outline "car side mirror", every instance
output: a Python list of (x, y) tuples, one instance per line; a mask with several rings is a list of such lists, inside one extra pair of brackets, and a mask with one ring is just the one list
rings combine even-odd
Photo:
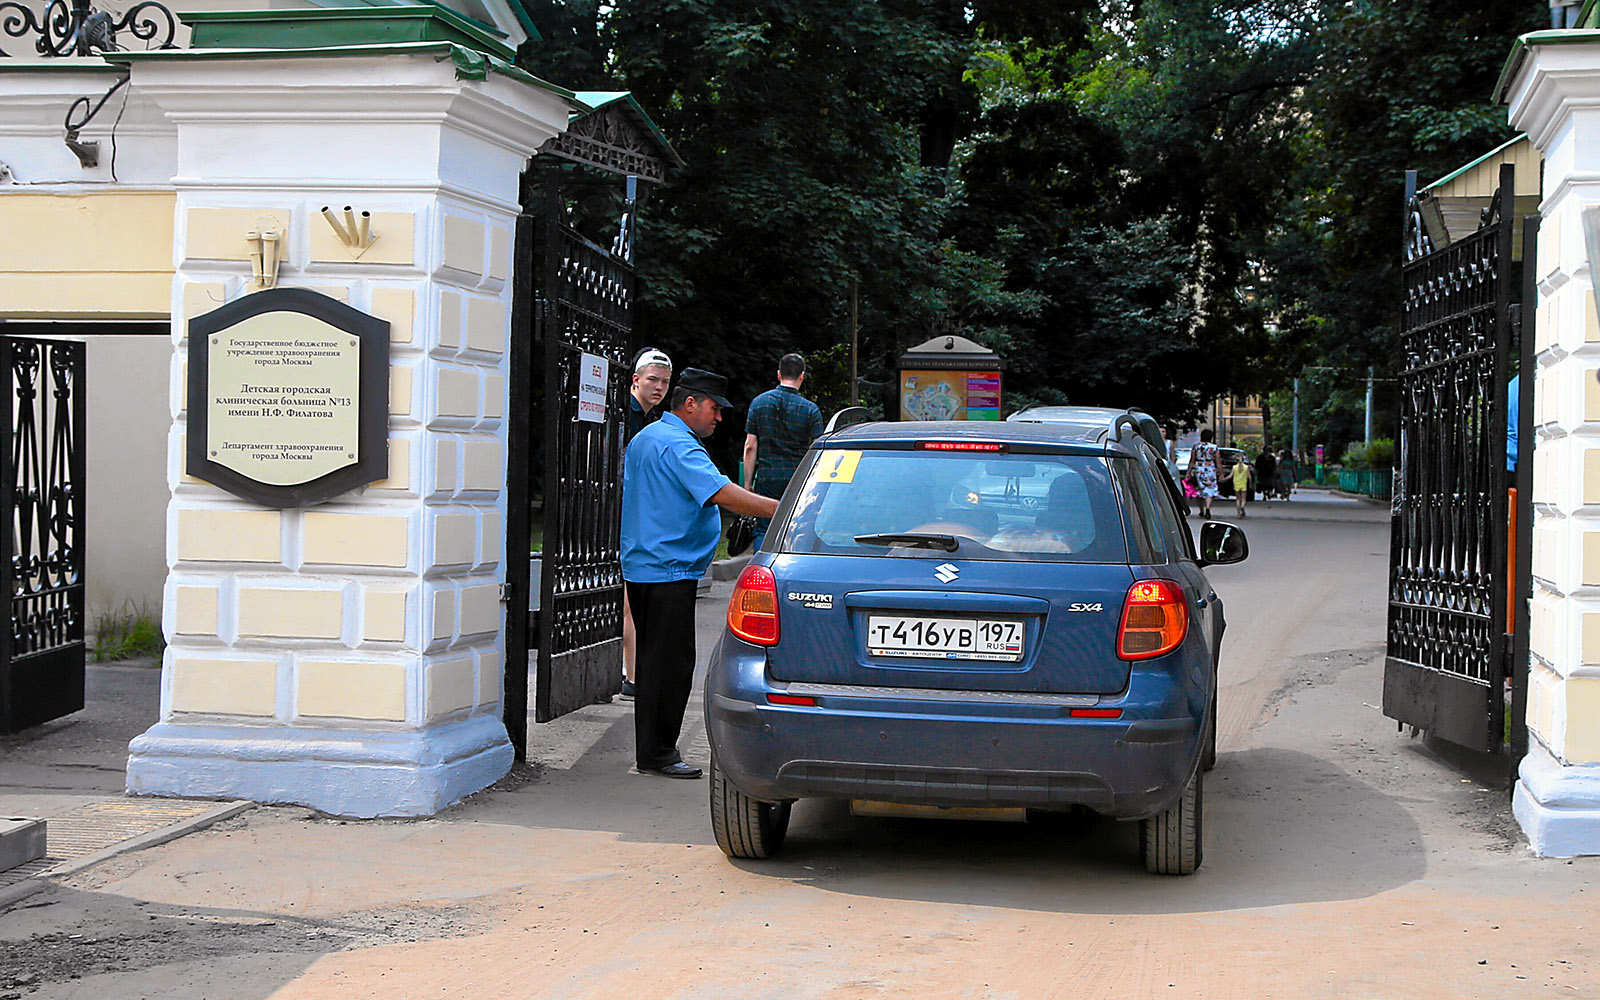
[(1248, 541), (1242, 529), (1238, 525), (1214, 521), (1207, 521), (1202, 524), (1200, 532), (1200, 557), (1199, 562), (1200, 566), (1231, 564), (1242, 561), (1248, 557), (1249, 551)]

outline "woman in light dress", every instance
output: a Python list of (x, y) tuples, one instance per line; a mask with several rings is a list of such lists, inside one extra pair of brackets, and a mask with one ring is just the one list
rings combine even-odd
[(1202, 518), (1211, 518), (1211, 502), (1219, 496), (1220, 462), (1219, 451), (1214, 441), (1214, 432), (1209, 428), (1201, 430), (1200, 441), (1192, 449), (1188, 471), (1195, 481), (1198, 492)]

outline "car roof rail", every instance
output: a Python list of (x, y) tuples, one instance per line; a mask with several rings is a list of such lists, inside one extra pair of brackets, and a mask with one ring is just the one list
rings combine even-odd
[(1136, 435), (1144, 439), (1159, 454), (1164, 454), (1164, 445), (1159, 426), (1154, 417), (1137, 408), (1130, 407), (1126, 412), (1116, 416), (1113, 427), (1113, 438), (1118, 441), (1123, 440), (1122, 428), (1126, 426), (1131, 428)]
[(872, 419), (870, 411), (862, 406), (850, 406), (836, 412), (826, 425), (824, 433), (830, 433), (857, 424), (868, 422)]

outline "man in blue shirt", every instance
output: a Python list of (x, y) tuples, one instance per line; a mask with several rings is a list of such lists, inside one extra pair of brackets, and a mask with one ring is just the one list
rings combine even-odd
[[(748, 409), (744, 455), (744, 486), (763, 496), (776, 499), (781, 497), (810, 445), (824, 431), (824, 422), (819, 407), (799, 393), (806, 374), (805, 360), (800, 354), (788, 353), (780, 359), (778, 373), (779, 385), (757, 396)], [(762, 520), (756, 526), (752, 547), (759, 550), (769, 522)]]
[(640, 772), (678, 778), (699, 778), (702, 769), (684, 763), (676, 745), (692, 685), (695, 663), (694, 606), (697, 584), (712, 560), (722, 525), (716, 509), (771, 518), (778, 503), (737, 486), (717, 469), (700, 440), (712, 434), (728, 403), (726, 377), (690, 367), (681, 372), (671, 397), (671, 411), (639, 432), (628, 446), (624, 470), (621, 559), (628, 601), (633, 615), (637, 649), (635, 692), (636, 765)]

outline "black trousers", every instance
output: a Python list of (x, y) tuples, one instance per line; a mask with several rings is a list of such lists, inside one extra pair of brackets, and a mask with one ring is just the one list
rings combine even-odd
[(636, 632), (635, 697), (636, 765), (641, 769), (660, 768), (682, 760), (677, 743), (691, 690), (696, 657), (694, 628), (697, 579), (664, 583), (625, 583)]

